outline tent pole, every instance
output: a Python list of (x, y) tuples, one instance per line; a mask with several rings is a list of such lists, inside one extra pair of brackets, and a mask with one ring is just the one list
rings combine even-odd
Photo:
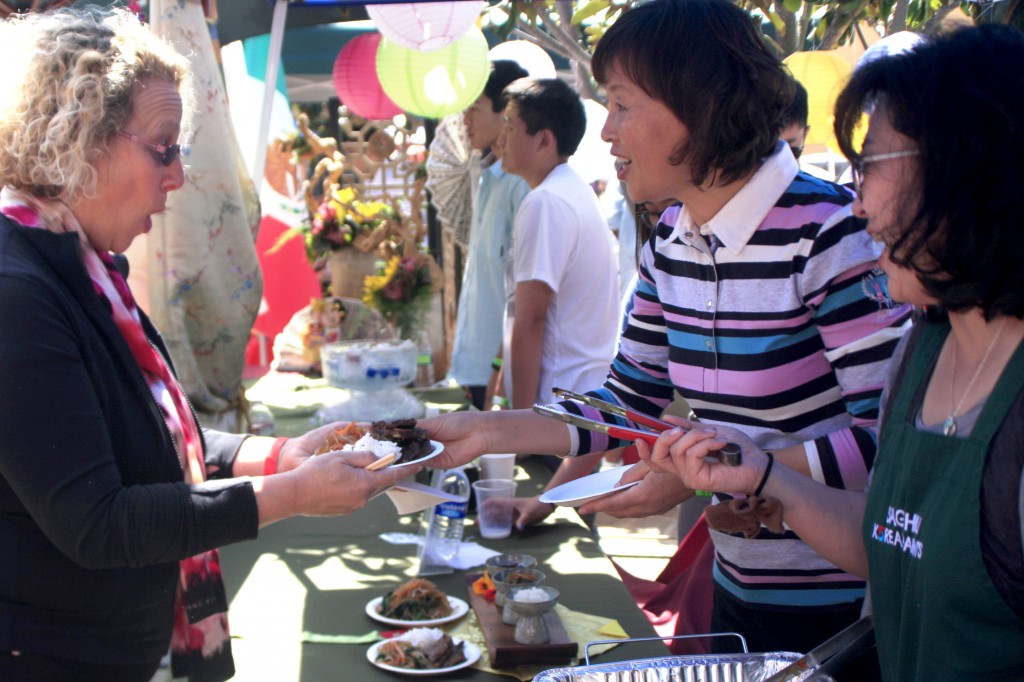
[(263, 180), (271, 114), (278, 76), (288, 4), (288, 0), (275, 0), (271, 36), (268, 50), (263, 103), (258, 131), (256, 151), (252, 179), (258, 196), (260, 192)]

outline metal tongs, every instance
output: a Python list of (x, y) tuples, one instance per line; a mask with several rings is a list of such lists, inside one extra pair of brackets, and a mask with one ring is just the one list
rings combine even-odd
[[(843, 671), (844, 667), (857, 658), (867, 652), (876, 645), (875, 632), (873, 626), (873, 618), (870, 614), (852, 624), (769, 678), (766, 682), (789, 682), (797, 680), (832, 680), (831, 674)], [(811, 675), (807, 677), (807, 671), (814, 671)]]
[[(653, 446), (661, 432), (677, 427), (676, 425), (631, 409), (589, 396), (554, 387), (551, 392), (557, 397), (566, 399), (596, 408), (600, 412), (624, 418), (636, 424), (647, 428), (633, 428), (609, 424), (564, 412), (547, 405), (534, 404), (533, 410), (538, 413), (577, 427), (605, 434), (612, 438), (634, 441), (642, 440)], [(736, 444), (731, 442), (712, 456), (725, 465), (736, 466), (742, 462), (741, 448)]]

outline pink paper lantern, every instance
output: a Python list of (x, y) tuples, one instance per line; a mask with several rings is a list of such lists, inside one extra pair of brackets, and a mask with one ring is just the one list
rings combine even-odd
[(459, 38), (476, 22), (485, 6), (484, 0), (460, 0), (447, 2), (399, 3), (367, 6), (367, 13), (381, 33), (391, 41), (409, 49), (424, 51), (433, 51), (449, 45)]
[(402, 109), (392, 101), (384, 91), (377, 74), (376, 61), (378, 47), (382, 37), (380, 33), (366, 33), (353, 38), (340, 50), (333, 67), (333, 84), (340, 99), (353, 113), (368, 119), (389, 119), (401, 113)]

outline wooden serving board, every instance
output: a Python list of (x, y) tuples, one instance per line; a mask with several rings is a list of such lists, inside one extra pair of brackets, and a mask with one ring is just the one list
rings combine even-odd
[(496, 668), (509, 667), (522, 664), (541, 663), (571, 663), (578, 654), (578, 644), (570, 638), (563, 623), (555, 611), (550, 611), (543, 616), (550, 634), (550, 640), (547, 644), (531, 645), (518, 644), (514, 639), (514, 626), (506, 625), (502, 620), (502, 610), (494, 602), (488, 601), (481, 595), (475, 594), (472, 588), (472, 583), (480, 577), (480, 573), (466, 574), (466, 580), (469, 602), (475, 613), (486, 642), (492, 666)]

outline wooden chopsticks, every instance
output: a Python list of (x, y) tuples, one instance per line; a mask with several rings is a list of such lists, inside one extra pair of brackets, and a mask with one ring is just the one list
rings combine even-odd
[(376, 460), (365, 467), (365, 470), (370, 471), (376, 471), (385, 468), (394, 462), (397, 458), (396, 453), (392, 452)]

